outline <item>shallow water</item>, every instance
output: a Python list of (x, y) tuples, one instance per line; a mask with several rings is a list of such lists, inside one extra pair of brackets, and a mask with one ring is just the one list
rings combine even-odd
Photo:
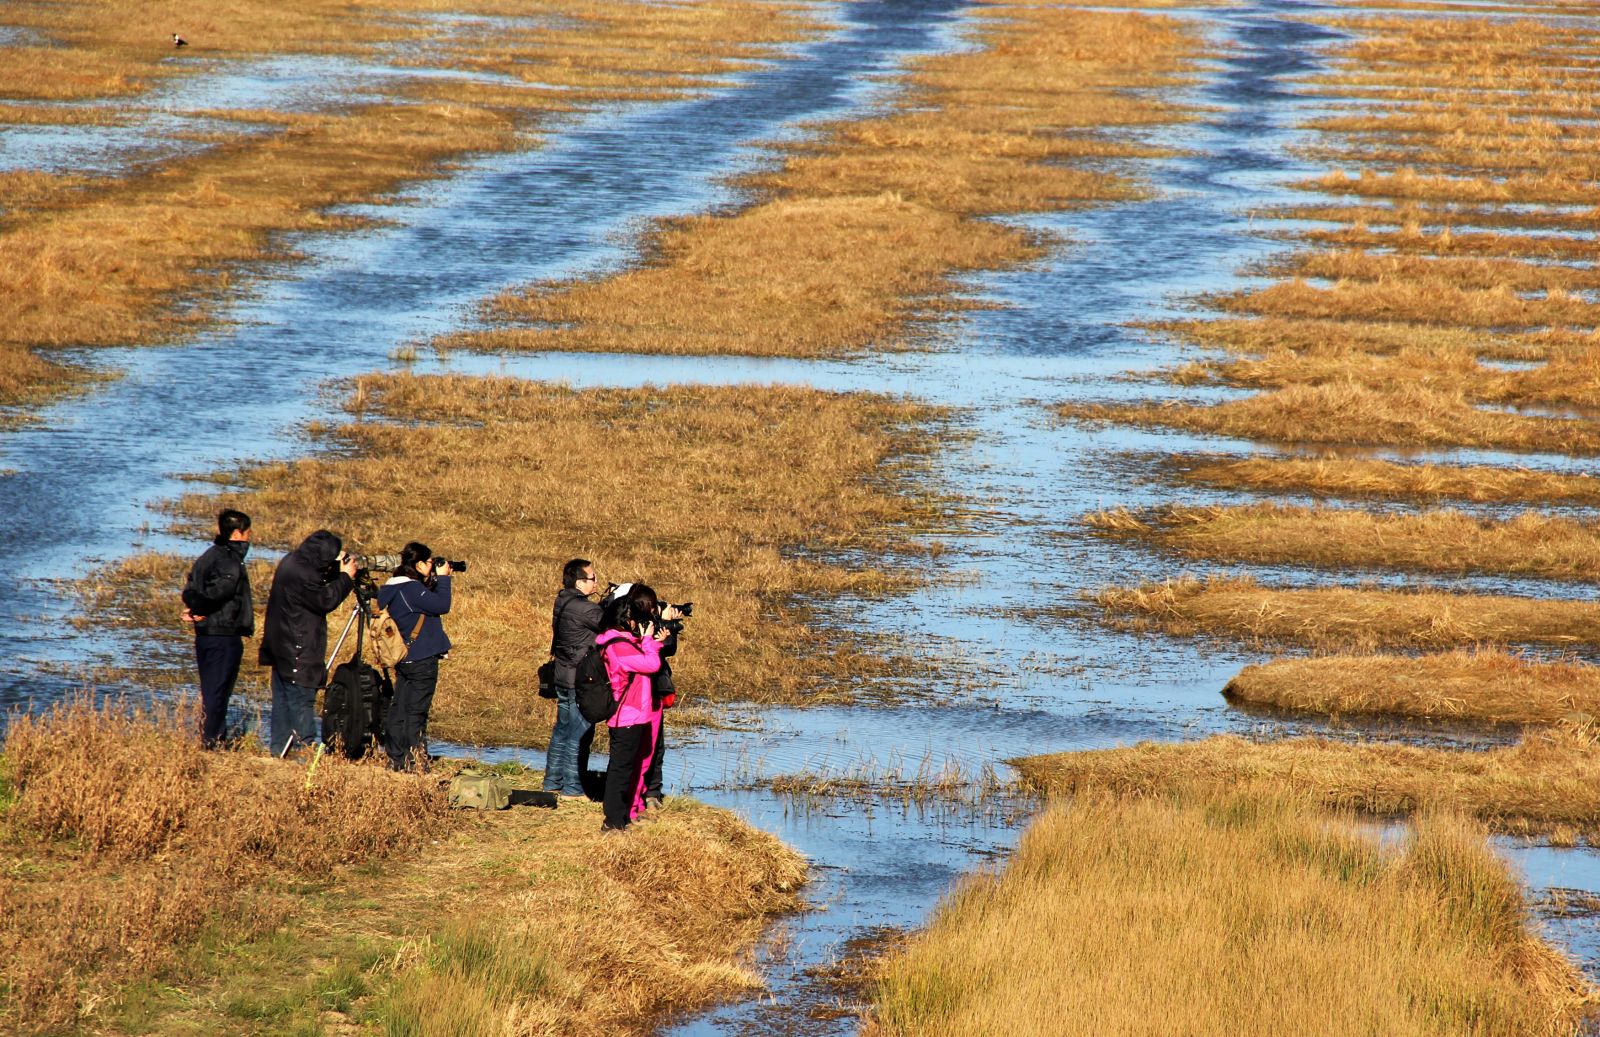
[[(876, 630), (947, 662), (926, 700), (904, 705), (728, 711), (745, 729), (686, 735), (668, 749), (669, 787), (736, 809), (816, 861), (815, 910), (792, 918), (764, 966), (776, 995), (683, 1020), (670, 1033), (848, 1033), (854, 1022), (806, 1014), (828, 996), (806, 971), (838, 956), (846, 941), (878, 926), (917, 926), (953, 880), (1012, 844), (1019, 829), (1007, 813), (805, 801), (751, 789), (764, 778), (806, 772), (960, 767), (973, 775), (1022, 754), (1232, 732), (1264, 738), (1326, 727), (1230, 710), (1217, 692), (1254, 653), (1215, 644), (1129, 636), (1085, 622), (1041, 617), (1104, 585), (1206, 570), (1081, 533), (1076, 517), (1093, 508), (1173, 500), (1127, 453), (1264, 449), (1170, 432), (1082, 426), (1052, 418), (1051, 403), (1150, 395), (1151, 386), (1106, 380), (1120, 371), (1171, 363), (1173, 350), (1122, 324), (1188, 312), (1187, 294), (1252, 284), (1232, 272), (1281, 248), (1282, 221), (1251, 219), (1249, 209), (1306, 199), (1280, 187), (1316, 171), (1287, 158), (1296, 123), (1328, 100), (1297, 97), (1285, 79), (1313, 71), (1330, 32), (1299, 20), (1315, 7), (1272, 1), (1184, 12), (1234, 48), (1198, 75), (1183, 97), (1218, 109), (1203, 122), (1151, 134), (1191, 153), (1134, 167), (1161, 190), (1157, 199), (1030, 219), (1069, 242), (1035, 266), (972, 278), (971, 291), (1009, 306), (965, 315), (940, 351), (831, 361), (559, 355), (428, 357), (415, 369), (507, 373), (586, 386), (694, 381), (784, 383), (904, 393), (961, 408), (967, 437), (948, 443), (942, 476), (973, 503), (966, 529), (941, 535), (933, 586), (908, 600), (840, 600), (824, 607), (832, 621)], [(141, 548), (196, 549), (161, 532), (167, 521), (151, 506), (186, 489), (174, 474), (303, 453), (302, 424), (339, 414), (327, 380), (388, 366), (391, 350), (473, 322), (475, 302), (513, 283), (596, 273), (626, 262), (633, 237), (648, 217), (702, 209), (731, 199), (713, 178), (763, 160), (748, 142), (791, 132), (797, 122), (871, 102), (905, 53), (959, 44), (955, 3), (844, 5), (845, 32), (701, 101), (613, 110), (564, 128), (541, 150), (484, 159), (381, 214), (396, 225), (378, 232), (298, 242), (313, 258), (235, 307), (236, 325), (187, 346), (84, 355), (126, 372), (120, 381), (45, 411), (41, 425), (6, 436), (0, 481), (0, 547), (24, 580), (0, 607), (0, 706), (59, 696), (77, 679), (55, 671), (139, 648), (73, 633), (62, 624), (71, 604), (54, 581)], [(1595, 854), (1499, 844), (1536, 886), (1600, 889)], [(1345, 731), (1461, 745), (1493, 744), (1498, 736), (1415, 725), (1371, 724)], [(1592, 966), (1599, 952), (1576, 924), (1551, 929)], [(1516, 463), (1582, 470), (1573, 458), (1516, 456)], [(1282, 570), (1297, 582), (1329, 582), (1331, 574)], [(1501, 455), (1452, 450), (1451, 460), (1506, 459)], [(1219, 398), (1219, 390), (1172, 390), (1186, 399)], [(494, 754), (542, 765), (541, 756), (505, 749)], [(671, 597), (671, 574), (652, 580)]]

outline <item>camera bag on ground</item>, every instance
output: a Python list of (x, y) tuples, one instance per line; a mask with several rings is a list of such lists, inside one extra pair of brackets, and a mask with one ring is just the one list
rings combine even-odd
[(511, 804), (511, 791), (508, 780), (501, 774), (470, 769), (464, 769), (451, 780), (448, 795), (449, 808), (492, 810), (507, 809)]
[(322, 741), (329, 746), (338, 745), (349, 759), (361, 759), (373, 743), (382, 744), (384, 724), (393, 695), (393, 687), (386, 673), (360, 661), (359, 655), (354, 659), (335, 668), (325, 691), (321, 723)]
[(576, 699), (580, 713), (587, 722), (594, 724), (602, 723), (614, 715), (618, 706), (618, 695), (610, 681), (605, 661), (604, 648), (599, 645), (592, 645), (587, 651), (576, 667), (575, 685)]

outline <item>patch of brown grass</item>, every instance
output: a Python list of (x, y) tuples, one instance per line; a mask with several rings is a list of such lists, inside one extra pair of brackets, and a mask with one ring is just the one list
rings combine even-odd
[[(70, 1025), (161, 1033), (230, 1032), (241, 1026), (238, 1005), (271, 1004), (260, 1020), (280, 1033), (303, 1022), (329, 1028), (362, 1018), (396, 1032), (513, 1032), (553, 1036), (583, 1030), (624, 1034), (648, 1033), (662, 1016), (760, 986), (745, 961), (766, 916), (795, 909), (806, 866), (799, 856), (726, 812), (679, 800), (624, 838), (601, 839), (598, 804), (564, 802), (559, 809), (444, 816), (442, 775), (424, 778), (324, 757), (311, 767), (240, 753), (201, 753), (187, 730), (193, 717), (144, 717), (80, 702), (13, 723), (0, 761), (16, 799), (0, 798), (0, 1019), (8, 1032), (51, 1031)], [(345, 1014), (327, 1015), (327, 995), (308, 978), (336, 972)], [(537, 772), (517, 772), (515, 784), (537, 784)]]
[[(594, 559), (603, 579), (647, 581), (672, 600), (697, 602), (674, 670), (683, 698), (799, 702), (856, 698), (907, 662), (856, 632), (824, 628), (810, 619), (804, 600), (813, 596), (898, 593), (920, 582), (913, 570), (888, 561), (884, 552), (912, 549), (916, 531), (945, 520), (918, 463), (932, 443), (927, 428), (942, 412), (883, 397), (757, 386), (576, 390), (507, 378), (421, 377), (402, 374), (361, 379), (354, 404), (366, 417), (332, 434), (351, 454), (270, 465), (241, 473), (251, 492), (229, 500), (252, 515), (258, 539), (288, 545), (324, 525), (367, 553), (389, 553), (413, 538), (473, 565), (457, 582), (455, 606), (446, 624), (457, 647), (445, 665), (430, 727), (439, 738), (543, 745), (553, 717), (534, 693), (534, 672), (549, 641), (549, 613), (563, 563), (574, 555)], [(181, 510), (199, 521), (214, 514), (218, 502), (208, 495), (185, 499)]]
[(1600, 756), (1590, 724), (1529, 732), (1515, 746), (1478, 751), (1462, 751), (1376, 743), (1351, 743), (1313, 737), (1254, 742), (1225, 734), (1187, 743), (1142, 743), (1128, 748), (1045, 755), (1013, 761), (1025, 785), (1055, 795), (1107, 792), (1153, 796), (1291, 792), (1307, 794), (1327, 806), (1389, 816), (1442, 811), (1465, 813), (1499, 832), (1548, 837), (1562, 845), (1600, 838)]
[(1403, 447), (1458, 446), (1520, 451), (1555, 452), (1587, 457), (1600, 451), (1600, 438), (1590, 421), (1526, 416), (1478, 409), (1461, 397), (1409, 383), (1388, 391), (1347, 383), (1308, 386), (1298, 385), (1216, 405), (1166, 404), (1063, 404), (1056, 409), (1062, 417), (1184, 429), (1242, 439), (1287, 443), (1319, 443)]
[(966, 220), (887, 195), (772, 201), (733, 218), (704, 216), (674, 221), (653, 235), (651, 265), (600, 280), (530, 294), (509, 293), (494, 302), (495, 317), (534, 325), (451, 336), (446, 344), (471, 348), (712, 354), (812, 356), (901, 344), (893, 338), (919, 315), (945, 307), (928, 299), (950, 294), (954, 273), (998, 266), (1041, 254), (1021, 233), (996, 225)]
[(979, 13), (978, 50), (919, 59), (894, 111), (878, 118), (819, 126), (815, 141), (792, 148), (780, 169), (744, 178), (760, 200), (737, 214), (667, 221), (651, 236), (644, 267), (578, 285), (537, 285), (504, 293), (486, 308), (494, 329), (445, 337), (440, 344), (481, 349), (592, 350), (662, 353), (731, 353), (811, 356), (904, 346), (907, 328), (917, 319), (956, 307), (949, 278), (959, 272), (1021, 263), (1042, 254), (1038, 244), (1018, 230), (972, 218), (993, 213), (1042, 211), (1133, 196), (1138, 190), (1129, 178), (1107, 169), (1106, 160), (1155, 153), (1104, 133), (1107, 128), (1175, 121), (1186, 113), (1126, 89), (1172, 84), (1199, 45), (1178, 23), (1142, 14), (1010, 5)]
[(1452, 719), (1497, 724), (1555, 724), (1576, 714), (1600, 715), (1600, 673), (1594, 666), (1574, 661), (1541, 661), (1502, 651), (1470, 650), (1413, 656), (1340, 654), (1305, 658), (1283, 658), (1243, 668), (1223, 690), (1230, 700), (1251, 705), (1334, 715), (1363, 714)]
[(1199, 579), (1187, 577), (1135, 587), (1109, 587), (1095, 597), (1109, 621), (1138, 630), (1153, 629), (1180, 636), (1217, 635), (1256, 644), (1295, 644), (1322, 651), (1369, 651), (1381, 648), (1441, 649), (1484, 644), (1539, 643), (1563, 646), (1600, 644), (1600, 606), (1587, 602), (1439, 592), (1423, 590), (1390, 591), (1365, 588), (1272, 589), (1246, 577)]
[(1266, 504), (1220, 507), (1169, 506), (1137, 512), (1121, 508), (1087, 514), (1085, 524), (1103, 532), (1146, 539), (1185, 556), (1261, 564), (1291, 563), (1335, 568), (1358, 567), (1460, 574), (1474, 572), (1524, 575), (1563, 580), (1594, 580), (1600, 573), (1600, 533), (1590, 524), (1528, 511), (1506, 520), (1480, 518), (1448, 508), (1415, 514), (1380, 514), (1352, 508), (1307, 507)]
[(1401, 463), (1358, 458), (1322, 457), (1266, 457), (1230, 458), (1223, 455), (1190, 454), (1168, 457), (1165, 470), (1174, 479), (1217, 488), (1355, 498), (1367, 497), (1409, 500), (1454, 499), (1481, 502), (1542, 501), (1552, 503), (1600, 504), (1600, 478), (1485, 465), (1465, 466)]
[(324, 876), (337, 866), (374, 861), (415, 850), (441, 827), (444, 805), (436, 787), (421, 779), (325, 757), (312, 772), (294, 764), (243, 754), (208, 754), (199, 750), (193, 715), (172, 713), (151, 717), (115, 704), (97, 706), (83, 698), (54, 707), (41, 717), (15, 716), (6, 733), (4, 763), (16, 799), (4, 816), (8, 865), (0, 879), (0, 970), (8, 1025), (53, 1027), (72, 1021), (103, 987), (171, 965), (175, 948), (221, 918), (247, 932), (276, 922), (281, 908), (267, 890), (273, 876)]
[(1243, 292), (1217, 298), (1214, 305), (1225, 311), (1294, 318), (1349, 319), (1427, 323), (1473, 328), (1539, 328), (1562, 325), (1590, 331), (1600, 324), (1600, 307), (1557, 289), (1544, 290), (1541, 298), (1525, 298), (1503, 285), (1481, 290), (1461, 288), (1444, 280), (1421, 278), (1379, 282), (1340, 282), (1322, 289), (1297, 278), (1256, 291)]
[(1005, 868), (967, 878), (941, 905), (929, 927), (886, 961), (875, 995), (868, 1037), (966, 1035), (1240, 1034), (1577, 1034), (1597, 996), (1575, 965), (1540, 939), (1512, 873), (1489, 851), (1480, 828), (1454, 817), (1426, 817), (1401, 844), (1384, 846), (1347, 814), (1330, 814), (1303, 796), (1253, 786), (1160, 799), (1083, 794), (1040, 815)]

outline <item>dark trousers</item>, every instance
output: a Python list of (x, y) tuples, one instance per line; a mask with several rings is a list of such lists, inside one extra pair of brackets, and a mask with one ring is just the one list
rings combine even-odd
[(426, 750), (426, 726), (438, 679), (439, 657), (397, 664), (394, 669), (394, 696), (385, 723), (385, 749), (394, 769), (403, 769), (408, 766), (414, 749), (420, 747)]
[(605, 827), (618, 829), (627, 827), (632, 819), (632, 809), (637, 795), (642, 763), (651, 746), (651, 724), (609, 728), (610, 752), (603, 799)]
[(195, 635), (195, 655), (199, 678), (202, 710), (201, 743), (206, 748), (214, 748), (225, 735), (228, 706), (234, 689), (243, 654), (243, 637), (238, 635)]
[(662, 763), (665, 746), (665, 718), (663, 717), (660, 729), (657, 735), (650, 764), (645, 773), (645, 798), (664, 799), (662, 788)]

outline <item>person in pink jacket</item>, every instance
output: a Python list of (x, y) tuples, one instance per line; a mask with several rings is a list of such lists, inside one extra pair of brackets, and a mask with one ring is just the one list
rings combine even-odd
[(655, 700), (651, 676), (661, 667), (661, 644), (670, 633), (654, 624), (659, 602), (653, 590), (642, 583), (617, 588), (614, 599), (607, 605), (605, 627), (595, 640), (603, 648), (608, 677), (619, 704), (615, 713), (608, 721), (610, 746), (603, 801), (605, 831), (623, 830), (644, 811), (645, 776), (661, 729), (662, 708)]

